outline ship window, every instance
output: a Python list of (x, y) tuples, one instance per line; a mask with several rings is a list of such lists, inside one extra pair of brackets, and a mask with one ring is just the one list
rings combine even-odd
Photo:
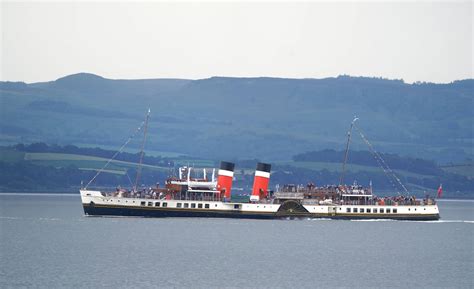
[(418, 209), (415, 208), (414, 210), (416, 211)]
[(146, 204), (146, 202), (142, 201), (141, 204), (143, 206), (147, 205)]
[(198, 203), (198, 208), (202, 208), (203, 206), (204, 205), (200, 203), (199, 205)]
[(217, 204), (215, 204), (215, 207), (217, 207)]
[(177, 208), (181, 208), (182, 207), (182, 203), (177, 203)]
[(360, 211), (360, 213), (364, 213), (364, 208), (361, 208)]
[(235, 204), (234, 207), (234, 209), (239, 209), (239, 205), (237, 204)]
[(160, 202), (156, 202), (155, 205), (157, 207), (161, 206), (160, 205)]
[(163, 202), (162, 205), (162, 207), (167, 207), (167, 202)]
[(196, 208), (196, 204), (194, 203), (192, 203), (191, 206), (191, 208)]
[(347, 207), (346, 212), (350, 213), (352, 211), (350, 210), (352, 209), (348, 208)]
[(189, 208), (189, 204), (188, 203), (184, 203), (184, 208)]
[(120, 202), (120, 200), (117, 201)]
[(208, 209), (209, 209), (209, 204), (205, 204), (205, 208)]
[(375, 207), (373, 210), (373, 213), (377, 213), (377, 209)]
[(393, 213), (397, 213), (397, 209), (394, 208), (393, 211)]
[(342, 208), (339, 208), (339, 210), (342, 210)]
[(388, 208), (386, 211), (386, 213), (391, 213), (391, 209)]
[(371, 213), (371, 209), (369, 208), (367, 208), (366, 211), (367, 213)]
[(384, 213), (384, 209), (382, 207), (380, 210), (380, 213)]
[(356, 213), (358, 212), (358, 209), (357, 208), (353, 208), (353, 212)]
[(152, 206), (154, 204), (152, 202), (148, 202), (148, 206)]
[(408, 208), (408, 212), (409, 211), (412, 209)]

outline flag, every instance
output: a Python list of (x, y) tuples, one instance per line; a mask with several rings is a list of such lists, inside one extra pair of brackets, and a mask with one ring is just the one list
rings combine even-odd
[(442, 185), (441, 183), (437, 191), (437, 197), (440, 198), (442, 197)]

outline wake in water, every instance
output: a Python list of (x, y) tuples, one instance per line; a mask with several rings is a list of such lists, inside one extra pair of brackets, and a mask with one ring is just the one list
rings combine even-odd
[(305, 220), (314, 221), (333, 221), (333, 219), (327, 218), (308, 218)]
[(474, 224), (474, 220), (439, 220), (427, 221), (403, 220), (383, 219), (360, 219), (358, 220), (351, 220), (349, 221), (356, 222), (399, 222), (418, 223), (467, 223)]
[(76, 193), (11, 193), (5, 192), (7, 193), (0, 193), (0, 197), (3, 196), (25, 196), (44, 197), (58, 196), (73, 197), (80, 197), (80, 194)]
[(9, 220), (31, 220), (48, 221), (57, 221), (62, 220), (58, 218), (44, 217), (35, 218), (27, 217), (18, 217), (4, 216), (0, 216), (0, 219)]
[(348, 221), (359, 222), (388, 222), (397, 221), (399, 220), (387, 219), (353, 219), (355, 220), (350, 220)]
[[(469, 223), (474, 224), (474, 221), (472, 220), (438, 220), (436, 221), (426, 221), (429, 223)], [(420, 220), (419, 222), (421, 222)]]

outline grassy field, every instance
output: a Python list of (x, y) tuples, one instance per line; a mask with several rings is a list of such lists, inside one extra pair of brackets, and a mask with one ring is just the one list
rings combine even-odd
[(0, 161), (9, 162), (17, 162), (23, 160), (25, 156), (25, 153), (19, 151), (6, 149), (4, 148), (0, 148)]
[[(342, 172), (342, 163), (318, 162), (300, 162), (288, 161), (286, 162), (275, 162), (275, 164), (282, 165), (288, 165), (293, 167), (313, 170), (317, 171), (325, 169), (332, 172)], [(379, 167), (368, 166), (351, 164), (346, 164), (346, 171), (359, 172), (363, 171), (372, 173), (383, 172), (383, 170)], [(392, 170), (396, 173), (406, 177), (415, 177), (417, 178), (424, 177), (424, 175), (406, 171), (402, 170)]]
[(474, 164), (465, 164), (467, 165), (462, 165), (448, 166), (442, 167), (443, 170), (447, 172), (448, 172), (465, 176), (471, 179), (473, 179), (474, 177)]
[(104, 158), (96, 157), (92, 156), (78, 155), (73, 154), (51, 153), (25, 153), (24, 158), (24, 160), (31, 161), (66, 161), (64, 160), (71, 161), (108, 161)]
[[(185, 156), (184, 154), (176, 152), (164, 151), (150, 150), (146, 149), (146, 155), (149, 156), (158, 156), (172, 158), (176, 158), (180, 157)], [(78, 148), (79, 147), (85, 147), (92, 148), (99, 147), (106, 150), (116, 151), (120, 147), (108, 145), (100, 145), (88, 143), (77, 143)], [(132, 153), (136, 153), (141, 149), (137, 148), (126, 148), (122, 151), (125, 152)]]
[[(97, 170), (102, 168), (107, 163), (108, 159), (99, 157), (72, 154), (54, 153), (28, 153), (5, 149), (1, 149), (0, 152), (0, 161), (9, 162), (13, 162), (26, 161), (34, 164), (41, 165), (59, 167), (75, 166), (83, 170)], [(119, 174), (123, 175), (128, 168), (133, 168), (137, 167), (137, 163), (116, 160), (112, 160), (107, 167), (108, 172)], [(161, 171), (166, 171), (170, 168), (144, 164), (143, 163), (143, 168)]]
[[(122, 170), (115, 170), (105, 169), (101, 172), (114, 174), (121, 175), (125, 175), (126, 173), (126, 171)], [(90, 171), (98, 171), (101, 169), (89, 168), (79, 168), (79, 170)]]

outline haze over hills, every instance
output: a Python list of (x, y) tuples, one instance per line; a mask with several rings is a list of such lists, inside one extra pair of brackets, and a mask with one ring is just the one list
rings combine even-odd
[[(167, 151), (214, 159), (233, 159), (290, 160), (294, 154), (320, 149), (343, 149), (349, 125), (355, 114), (359, 117), (359, 126), (377, 150), (432, 159), (440, 163), (462, 162), (473, 157), (474, 79), (462, 80), (447, 84), (420, 83), (408, 84), (400, 80), (344, 76), (322, 79), (244, 78), (215, 77), (201, 80), (167, 79), (127, 80), (111, 80), (92, 74), (80, 73), (49, 82), (27, 84), (19, 82), (0, 82), (1, 110), (0, 126), (3, 144), (42, 142), (54, 144), (94, 145), (118, 148), (139, 125), (149, 106), (152, 111), (147, 148), (153, 151)], [(360, 138), (355, 135), (352, 148), (364, 150), (368, 149)]]

